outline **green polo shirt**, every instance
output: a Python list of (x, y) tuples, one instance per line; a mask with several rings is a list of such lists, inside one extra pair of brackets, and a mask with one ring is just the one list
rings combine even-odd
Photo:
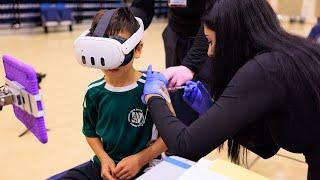
[[(145, 80), (145, 75), (144, 73), (137, 82), (125, 87), (114, 87), (105, 82), (104, 77), (90, 84), (86, 93), (83, 105), (83, 127), (82, 132), (87, 137), (97, 137), (101, 139), (104, 149), (111, 158), (117, 163), (126, 157), (137, 153), (144, 149), (151, 138), (153, 123), (147, 111), (147, 106), (142, 103), (141, 98), (143, 91)], [(92, 160), (95, 164), (100, 165), (100, 161), (95, 155)]]

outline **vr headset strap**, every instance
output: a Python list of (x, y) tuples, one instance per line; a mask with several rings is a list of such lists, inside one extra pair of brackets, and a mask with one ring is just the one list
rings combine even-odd
[(104, 37), (106, 30), (108, 27), (110, 21), (112, 17), (115, 12), (116, 9), (111, 9), (113, 10), (107, 10), (106, 12), (101, 18), (98, 23), (96, 29), (95, 27), (95, 31), (93, 33), (93, 37)]

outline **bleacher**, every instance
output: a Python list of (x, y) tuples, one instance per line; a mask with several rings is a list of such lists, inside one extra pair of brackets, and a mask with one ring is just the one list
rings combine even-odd
[(159, 18), (163, 17), (167, 17), (168, 11), (168, 1), (166, 0), (155, 0), (155, 17)]
[[(43, 24), (43, 20), (41, 18), (41, 4), (45, 3), (49, 3), (53, 4), (58, 3), (64, 3), (67, 8), (71, 10), (73, 18), (76, 23), (80, 23), (84, 20), (92, 18), (98, 10), (103, 9), (109, 9), (121, 7), (126, 5), (120, 0), (46, 0), (41, 1), (37, 0), (0, 0), (0, 28), (22, 27), (39, 26)], [(167, 13), (167, 0), (156, 0), (155, 7), (155, 17), (166, 17)]]

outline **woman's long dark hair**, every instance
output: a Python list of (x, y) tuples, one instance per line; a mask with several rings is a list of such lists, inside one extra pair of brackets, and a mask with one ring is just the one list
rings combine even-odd
[[(270, 5), (266, 0), (217, 0), (211, 9), (204, 15), (203, 20), (205, 26), (216, 32), (216, 45), (214, 55), (213, 67), (214, 71), (213, 76), (213, 92), (216, 99), (220, 97), (226, 86), (241, 66), (260, 53), (265, 52), (274, 52), (280, 55), (276, 60), (281, 70), (281, 74), (286, 83), (287, 87), (293, 88), (297, 95), (304, 95), (305, 101), (312, 105), (315, 111), (319, 112), (320, 102), (320, 49), (318, 45), (300, 37), (291, 35), (282, 29), (276, 15)], [(228, 140), (228, 154), (233, 162), (239, 162), (239, 153), (240, 145), (232, 139)], [(302, 59), (301, 57), (308, 57)]]

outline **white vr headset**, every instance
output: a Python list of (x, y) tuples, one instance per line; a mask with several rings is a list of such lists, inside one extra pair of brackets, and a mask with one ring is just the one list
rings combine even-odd
[(139, 43), (143, 37), (144, 29), (143, 21), (139, 18), (135, 17), (139, 24), (139, 28), (131, 37), (126, 40), (120, 39), (116, 37), (113, 38), (109, 37), (110, 38), (103, 37), (115, 10), (108, 10), (102, 17), (99, 21), (95, 30), (91, 36), (89, 36), (89, 32), (88, 30), (84, 32), (75, 40), (74, 45), (74, 49), (76, 58), (79, 63), (84, 66), (101, 69), (114, 69), (125, 65), (129, 63), (133, 57), (134, 49)]

